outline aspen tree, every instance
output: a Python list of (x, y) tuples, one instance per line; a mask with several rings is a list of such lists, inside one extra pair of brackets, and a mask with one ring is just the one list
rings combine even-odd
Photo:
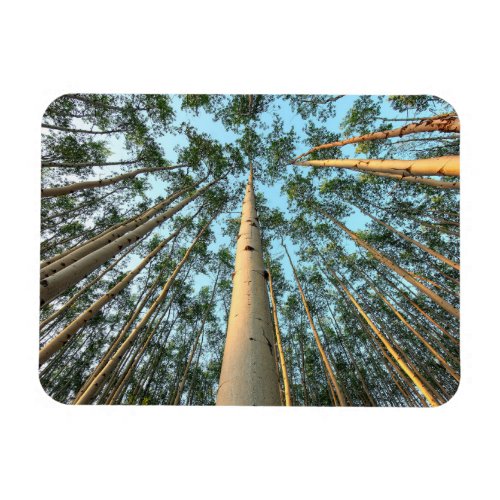
[(85, 276), (101, 265), (109, 259), (156, 228), (202, 194), (218, 180), (216, 180), (207, 185), (175, 206), (156, 216), (108, 244), (75, 262), (57, 273), (42, 280), (40, 288), (40, 297), (42, 305), (56, 297), (61, 293), (79, 281)]
[(446, 361), (413, 326), (409, 324), (409, 323), (399, 310), (384, 296), (380, 290), (366, 275), (362, 270), (361, 273), (368, 282), (373, 290), (377, 295), (412, 333), (420, 340), (434, 357), (439, 360), (440, 363), (447, 372), (458, 382), (460, 378), (456, 371), (452, 369)]
[(329, 378), (334, 387), (338, 397), (340, 406), (346, 406), (346, 400), (331, 366), (328, 360), (312, 318), (307, 301), (304, 294), (294, 266), (286, 246), (283, 245), (292, 269), (297, 286), (311, 327), (320, 355)]
[(435, 399), (429, 392), (423, 383), (397, 352), (368, 316), (357, 301), (344, 284), (331, 268), (330, 271), (342, 288), (349, 299), (353, 304), (385, 347), (394, 358), (402, 369), (418, 388), (432, 406), (438, 406), (438, 403)]
[(389, 279), (377, 269), (376, 270), (378, 275), (383, 279), (400, 294), (430, 323), (440, 330), (446, 337), (456, 345), (459, 345), (459, 341), (449, 332), (441, 325), (435, 320), (427, 313), (417, 304), (404, 292), (393, 282)]
[(307, 155), (313, 152), (334, 147), (340, 147), (345, 145), (374, 140), (382, 140), (394, 137), (399, 137), (413, 133), (439, 131), (446, 132), (460, 132), (460, 124), (459, 119), (455, 116), (443, 116), (424, 119), (417, 123), (409, 124), (400, 128), (371, 133), (343, 140), (317, 146), (302, 154), (294, 159), (293, 164), (302, 157)]
[(454, 307), (449, 303), (434, 292), (430, 290), (414, 278), (410, 272), (406, 271), (393, 262), (388, 258), (376, 250), (341, 223), (324, 211), (320, 209), (318, 211), (321, 213), (344, 231), (357, 243), (368, 251), (378, 260), (404, 278), (426, 295), (438, 305), (457, 318), (460, 318), (460, 311)]
[(94, 396), (103, 384), (113, 372), (116, 366), (122, 359), (128, 350), (130, 346), (147, 323), (158, 307), (163, 301), (168, 293), (177, 275), (188, 259), (194, 247), (208, 228), (218, 214), (217, 212), (198, 234), (173, 272), (165, 284), (161, 292), (133, 330), (103, 368), (96, 376), (91, 384), (75, 403), (76, 405), (89, 404)]
[[(97, 235), (78, 247), (70, 249), (48, 260), (47, 263), (42, 263), (40, 278), (42, 280), (56, 273), (101, 248), (140, 226), (160, 213), (166, 207), (185, 193), (191, 189), (192, 186), (177, 191), (152, 207), (140, 214), (132, 217), (125, 221), (117, 224)], [(178, 207), (177, 211), (183, 208), (184, 200), (169, 210), (173, 210)], [(201, 181), (195, 184), (195, 186), (199, 185)]]
[(152, 259), (174, 238), (180, 233), (184, 226), (182, 226), (170, 235), (159, 244), (131, 271), (125, 277), (98, 299), (88, 308), (68, 325), (56, 336), (41, 349), (39, 355), (39, 363), (42, 365), (75, 334), (78, 330), (101, 310), (104, 305), (110, 301), (127, 286)]
[(285, 401), (285, 406), (292, 406), (292, 402), (291, 398), (289, 382), (284, 354), (282, 345), (276, 303), (273, 288), (272, 281), (272, 277), (270, 267), (268, 261), (268, 269), (269, 287), (271, 300), (276, 339), (279, 355), (281, 371), (284, 385)]
[(250, 172), (243, 204), (240, 227), (236, 247), (236, 256), (232, 297), (227, 329), (227, 334), (216, 402), (217, 405), (265, 405), (280, 406), (280, 399), (278, 375), (276, 371), (273, 347), (273, 326), (267, 291), (267, 272), (264, 265), (258, 217), (255, 205), (255, 198), (253, 184), (253, 168), (250, 164)]
[[(154, 336), (159, 325), (163, 320), (165, 316), (169, 311), (175, 297), (173, 294), (169, 302), (159, 318), (153, 317), (153, 323), (146, 332), (147, 337), (138, 351), (133, 355), (124, 369), (111, 393), (106, 400), (106, 404), (114, 404), (121, 399), (122, 395), (123, 395), (125, 386), (141, 359), (146, 349)], [(159, 307), (156, 312), (157, 316), (160, 311)], [(79, 392), (83, 392), (87, 389), (83, 389)], [(117, 374), (119, 370), (115, 370)]]
[(425, 175), (432, 176), (460, 176), (459, 161), (459, 155), (412, 160), (376, 159), (337, 159), (313, 160), (298, 162), (295, 165), (317, 167), (330, 167), (343, 168), (368, 173), (372, 172), (397, 175), (421, 176)]
[(94, 279), (84, 286), (63, 305), (53, 313), (40, 323), (39, 329), (41, 330), (68, 309), (87, 291), (91, 288), (97, 283), (122, 260), (128, 255), (136, 248), (137, 244), (132, 246), (128, 251), (118, 258), (116, 259), (106, 268)]
[(207, 309), (205, 313), (201, 324), (196, 335), (195, 339), (190, 351), (182, 377), (178, 385), (177, 391), (172, 405), (178, 405), (180, 402), (191, 364), (197, 349), (200, 338), (204, 331), (205, 324), (207, 320), (214, 302), (216, 290), (220, 272), (220, 265), (219, 270), (216, 277), (212, 290), (211, 297)]
[(133, 178), (142, 173), (152, 173), (160, 171), (179, 169), (188, 166), (186, 165), (176, 165), (174, 166), (155, 167), (141, 168), (115, 176), (110, 178), (90, 181), (86, 181), (70, 184), (65, 186), (48, 188), (42, 188), (41, 193), (41, 197), (57, 197), (92, 188), (99, 188), (118, 183), (123, 180)]
[(367, 174), (376, 176), (389, 178), (394, 180), (426, 185), (441, 189), (447, 189), (460, 190), (460, 182), (456, 181), (451, 182), (447, 182), (439, 180), (415, 176), (408, 175), (401, 173), (396, 174), (394, 173), (384, 173), (373, 171), (371, 171)]
[(381, 220), (370, 214), (358, 206), (353, 204), (355, 206), (365, 215), (369, 217), (376, 222), (382, 225), (387, 229), (395, 234), (396, 234), (406, 241), (416, 246), (427, 253), (435, 257), (448, 265), (453, 268), (459, 271), (460, 269), (460, 265), (444, 256), (438, 252), (419, 242), (408, 236), (402, 232), (394, 228), (385, 222)]
[[(145, 288), (138, 299), (131, 315), (127, 321), (120, 330), (117, 336), (109, 346), (105, 353), (79, 390), (74, 399), (75, 401), (82, 395), (105, 365), (116, 350), (134, 322), (145, 306), (147, 302), (156, 289), (161, 277), (161, 272), (157, 276), (146, 292)], [(147, 278), (149, 278), (149, 273)]]

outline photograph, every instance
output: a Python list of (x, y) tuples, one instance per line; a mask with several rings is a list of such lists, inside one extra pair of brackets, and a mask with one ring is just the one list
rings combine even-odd
[(55, 98), (42, 115), (41, 134), (39, 381), (47, 397), (65, 405), (369, 407), (433, 408), (446, 404), (458, 392), (460, 376), (460, 119), (447, 95), (265, 94), (128, 94), (71, 93)]

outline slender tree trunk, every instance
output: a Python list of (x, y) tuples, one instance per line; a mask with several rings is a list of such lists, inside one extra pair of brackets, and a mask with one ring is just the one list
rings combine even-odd
[(91, 384), (95, 377), (105, 365), (116, 349), (130, 327), (142, 310), (153, 292), (156, 288), (162, 274), (158, 274), (146, 293), (147, 284), (150, 276), (151, 267), (150, 265), (145, 282), (144, 288), (141, 294), (136, 301), (133, 312), (129, 317), (126, 323), (120, 330), (118, 334), (115, 338), (109, 345), (105, 353), (97, 365), (93, 370), (77, 393), (73, 402), (78, 399), (89, 386)]
[[(112, 392), (108, 397), (105, 403), (111, 405), (121, 400), (122, 395), (127, 382), (139, 363), (145, 351), (165, 316), (169, 311), (175, 297), (173, 294), (172, 297), (161, 315), (158, 319), (153, 318), (151, 327), (146, 331), (146, 338), (142, 345), (136, 353), (130, 360), (116, 384), (116, 386)], [(156, 312), (157, 316), (160, 311), (159, 307)]]
[(144, 326), (145, 326), (157, 308), (163, 301), (171, 287), (177, 275), (189, 257), (194, 247), (201, 237), (205, 232), (216, 216), (216, 214), (203, 228), (198, 234), (164, 286), (162, 291), (155, 300), (147, 312), (127, 338), (118, 349), (105, 366), (95, 378), (93, 382), (75, 403), (76, 405), (89, 404), (92, 399), (102, 385), (112, 373), (114, 369), (128, 350), (130, 346)]
[(453, 116), (441, 117), (437, 117), (421, 120), (420, 122), (406, 125), (400, 128), (371, 133), (343, 140), (317, 146), (302, 154), (294, 159), (293, 164), (302, 157), (307, 155), (313, 152), (334, 147), (340, 147), (349, 144), (375, 140), (382, 140), (394, 137), (399, 137), (414, 133), (438, 131), (447, 132), (460, 132), (460, 123), (458, 118)]
[(191, 380), (188, 393), (187, 400), (187, 405), (191, 406), (193, 402), (194, 392), (198, 378), (197, 375), (197, 371), (199, 366), (201, 354), (203, 346), (204, 338), (205, 333), (203, 333), (201, 337), (200, 343), (200, 347), (198, 350), (196, 361), (194, 367), (194, 374)]
[(450, 259), (449, 259), (425, 245), (411, 238), (400, 231), (399, 231), (383, 221), (375, 217), (359, 207), (360, 206), (355, 205), (363, 214), (369, 217), (376, 222), (382, 225), (387, 229), (395, 234), (396, 234), (406, 241), (417, 246), (417, 247), (440, 260), (455, 269), (459, 271), (461, 266)]
[(299, 280), (294, 266), (286, 247), (283, 245), (292, 269), (294, 276), (310, 325), (322, 360), (330, 380), (334, 387), (337, 393), (340, 406), (346, 406), (346, 400), (331, 366), (329, 362), (314, 324), (310, 310)]
[(364, 392), (370, 402), (371, 406), (376, 407), (377, 405), (370, 392), (368, 388), (365, 380), (350, 350), (348, 345), (342, 341), (342, 336), (341, 331), (338, 325), (334, 315), (331, 309), (329, 303), (327, 306), (333, 321), (335, 325), (340, 345), (353, 365), (358, 379), (361, 383)]
[(460, 285), (460, 281), (457, 279), (441, 271), (438, 266), (432, 263), (430, 263), (431, 267), (442, 276), (446, 279), (450, 281), (454, 284), (458, 286)]
[(449, 332), (443, 327), (438, 323), (417, 304), (404, 292), (394, 283), (385, 276), (378, 271), (377, 271), (387, 283), (397, 290), (417, 311), (432, 324), (442, 332), (448, 338), (456, 345), (459, 345), (459, 341)]
[(273, 344), (273, 327), (266, 282), (267, 273), (265, 269), (262, 252), (261, 240), (253, 186), (253, 170), (250, 166), (250, 175), (243, 204), (240, 228), (236, 248), (236, 257), (231, 306), (227, 329), (227, 333), (216, 403), (218, 405), (267, 405), (280, 406), (279, 382), (275, 367)]
[(411, 369), (385, 337), (366, 314), (357, 301), (344, 284), (332, 269), (329, 270), (342, 288), (349, 299), (353, 304), (385, 347), (397, 362), (400, 367), (418, 388), (432, 406), (438, 406), (439, 404), (429, 392), (423, 383)]
[(427, 341), (406, 319), (397, 308), (393, 306), (369, 277), (360, 269), (360, 272), (370, 285), (371, 287), (378, 296), (411, 332), (419, 339), (433, 356), (438, 359), (438, 360), (446, 371), (459, 383), (460, 376), (434, 348)]
[[(297, 339), (300, 352), (300, 372), (303, 391), (303, 398), (305, 406), (309, 406), (310, 399), (309, 396), (307, 380), (305, 369), (305, 359), (303, 342), (302, 335), (297, 335)], [(301, 322), (301, 332), (302, 330), (302, 320)]]
[(51, 300), (79, 281), (84, 277), (115, 255), (159, 226), (207, 190), (216, 180), (198, 191), (175, 206), (144, 223), (135, 229), (127, 233), (101, 248), (71, 264), (55, 274), (42, 280), (40, 290), (41, 305)]
[(190, 367), (198, 346), (199, 340), (201, 336), (204, 331), (205, 324), (208, 317), (211, 309), (213, 305), (215, 297), (215, 292), (217, 288), (217, 284), (220, 272), (220, 265), (219, 270), (216, 277), (208, 307), (201, 324), (199, 328), (192, 347), (181, 379), (179, 383), (178, 388), (172, 405), (178, 405), (180, 401), (189, 372)]
[(402, 181), (419, 184), (428, 185), (436, 188), (443, 189), (449, 189), (460, 190), (460, 182), (456, 181), (450, 182), (441, 181), (439, 180), (420, 177), (407, 175), (403, 174), (383, 173), (372, 171), (368, 173), (371, 175), (393, 179), (398, 181)]
[(83, 129), (79, 129), (69, 128), (53, 125), (42, 123), (42, 128), (61, 131), (75, 134), (80, 133), (84, 133), (94, 135), (105, 135), (117, 133), (122, 133), (127, 131), (127, 129), (116, 129), (100, 131), (96, 131)]
[[(351, 298), (346, 294), (341, 292), (344, 290), (339, 285), (336, 278), (333, 284), (345, 302), (355, 313), (359, 324), (365, 333), (367, 338), (375, 347), (375, 351), (380, 352), (383, 356), (382, 360), (386, 367), (387, 371), (395, 384), (407, 402), (413, 407), (412, 398), (407, 390), (399, 383), (397, 378), (392, 372), (387, 363), (389, 364), (400, 378), (404, 385), (408, 385), (408, 381), (412, 382), (411, 390), (415, 387), (412, 380), (405, 376), (400, 367), (397, 360), (386, 351), (384, 344), (372, 328), (372, 324), (367, 323), (365, 316), (356, 313), (360, 312)], [(423, 406), (428, 406), (426, 400), (421, 394), (419, 390), (416, 390), (415, 393)], [(372, 360), (376, 369), (380, 368), (372, 358), (369, 349), (368, 354)], [(328, 272), (335, 277), (329, 267), (327, 267)]]
[(459, 163), (459, 155), (455, 156), (447, 156), (432, 158), (412, 160), (395, 160), (389, 159), (385, 160), (373, 159), (338, 159), (312, 160), (295, 163), (301, 166), (346, 168), (368, 173), (373, 172), (388, 174), (419, 176), (427, 175), (430, 176), (460, 176)]
[(110, 271), (122, 260), (136, 248), (137, 244), (132, 247), (124, 254), (115, 260), (103, 271), (93, 280), (88, 283), (80, 290), (69, 300), (62, 306), (56, 311), (40, 323), (39, 329), (42, 330), (45, 326), (51, 322), (69, 308), (87, 291), (100, 281), (102, 277)]
[(98, 198), (91, 199), (90, 201), (82, 203), (71, 209), (51, 215), (50, 217), (43, 218), (42, 223), (46, 223), (60, 217), (64, 217), (66, 219), (68, 216), (70, 214), (83, 209), (92, 205), (97, 206), (102, 201), (108, 197), (123, 189), (123, 187), (119, 187), (102, 196)]
[[(41, 280), (50, 276), (65, 268), (73, 263), (110, 243), (131, 231), (139, 227), (156, 216), (171, 203), (179, 198), (193, 187), (193, 186), (179, 190), (166, 198), (151, 208), (122, 222), (118, 223), (76, 248), (73, 248), (54, 257), (43, 263), (40, 276)], [(182, 201), (176, 207), (182, 204), (185, 200)], [(199, 186), (199, 182), (194, 185)]]
[(273, 289), (271, 273), (269, 263), (268, 264), (268, 271), (269, 283), (270, 295), (272, 304), (272, 308), (274, 323), (276, 339), (279, 354), (280, 364), (283, 380), (284, 385), (285, 401), (285, 406), (292, 406), (291, 394), (283, 349), (282, 346), (276, 303)]
[(84, 325), (100, 311), (104, 305), (110, 301), (127, 286), (154, 257), (174, 238), (178, 235), (184, 226), (181, 227), (165, 239), (152, 251), (131, 271), (119, 282), (107, 292), (97, 300), (88, 308), (68, 325), (56, 336), (40, 350), (39, 357), (39, 362), (41, 366), (59, 349)]
[(324, 211), (319, 208), (319, 212), (321, 213), (348, 234), (354, 241), (372, 254), (375, 258), (395, 272), (404, 278), (450, 314), (459, 319), (460, 315), (459, 310), (454, 307), (449, 303), (434, 292), (430, 290), (418, 281), (409, 273), (394, 263), (363, 240), (345, 226)]
[(188, 166), (186, 165), (177, 165), (175, 166), (154, 167), (148, 168), (142, 168), (115, 176), (111, 178), (89, 181), (79, 182), (64, 186), (59, 187), (47, 188), (41, 190), (41, 197), (57, 197), (92, 188), (99, 188), (115, 184), (123, 180), (136, 177), (138, 175), (144, 173), (149, 173), (161, 171), (178, 169)]
[(115, 162), (97, 162), (93, 161), (89, 162), (78, 162), (72, 163), (60, 162), (42, 161), (42, 168), (52, 167), (69, 168), (77, 168), (96, 167), (109, 166), (128, 165), (137, 163), (141, 159), (135, 159), (133, 160), (127, 160)]
[(412, 327), (404, 317), (377, 289), (375, 289), (376, 293), (406, 327), (422, 342), (429, 351), (433, 355), (437, 358), (445, 370), (458, 382), (460, 378), (457, 372), (451, 368), (441, 355), (427, 342), (421, 334)]

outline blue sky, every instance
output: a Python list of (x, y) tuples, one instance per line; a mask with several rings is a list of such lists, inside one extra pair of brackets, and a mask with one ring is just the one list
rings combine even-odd
[[(231, 143), (237, 139), (238, 135), (228, 130), (219, 122), (215, 121), (201, 109), (198, 116), (180, 109), (180, 98), (174, 97), (174, 107), (176, 114), (176, 122), (189, 121), (198, 131), (206, 133), (221, 143)], [(286, 196), (281, 193), (282, 182), (279, 182), (272, 186), (266, 186), (256, 182), (255, 190), (264, 194), (269, 207), (280, 209), (286, 216), (288, 211)], [(317, 120), (313, 120), (317, 126), (324, 125), (331, 131), (340, 132), (340, 124), (346, 113), (351, 107), (357, 96), (347, 96), (337, 101), (337, 112), (335, 117), (327, 120), (323, 125)], [(289, 106), (284, 104), (278, 112), (279, 116), (283, 119), (285, 131), (293, 126), (300, 140), (305, 138), (302, 128), (305, 123), (299, 115), (292, 112)], [(174, 150), (175, 146), (187, 146), (189, 141), (183, 136), (168, 134), (160, 141), (167, 157), (172, 163), (177, 163), (177, 155)], [(363, 226), (369, 219), (357, 211), (347, 219), (347, 225), (352, 229), (357, 230)], [(210, 248), (214, 248), (221, 244), (232, 247), (233, 243), (230, 239), (222, 235), (219, 224), (214, 224), (213, 228), (218, 243)], [(293, 275), (287, 259), (281, 259), (288, 279), (293, 280)], [(277, 241), (273, 246), (272, 256), (275, 257), (283, 254), (283, 249)], [(299, 259), (295, 248), (290, 242), (286, 242), (293, 259), (296, 263)], [(162, 186), (158, 185), (157, 181), (153, 181), (153, 194), (157, 195), (162, 194)], [(210, 281), (207, 277), (199, 276), (197, 280), (199, 286), (208, 285)], [(272, 114), (263, 115), (263, 121), (270, 125), (272, 121)], [(346, 146), (345, 150), (346, 154), (354, 155), (354, 146)], [(353, 251), (355, 247), (351, 241), (347, 241), (346, 249)], [(303, 145), (297, 149), (296, 154), (303, 152), (308, 148)], [(235, 219), (237, 214), (232, 214)], [(242, 192), (242, 202), (244, 193)]]
[[(200, 133), (205, 133), (221, 143), (233, 143), (239, 136), (226, 128), (219, 122), (215, 121), (201, 109), (197, 115), (180, 109), (181, 99), (177, 96), (172, 96), (173, 105), (176, 116), (175, 124), (179, 125), (183, 122), (188, 122)], [(336, 102), (336, 115), (322, 123), (313, 118), (315, 125), (324, 126), (331, 132), (341, 132), (340, 124), (358, 96), (353, 94), (342, 98)], [(287, 217), (288, 211), (286, 196), (280, 192), (283, 183), (279, 182), (272, 186), (267, 186), (256, 182), (255, 187), (256, 192), (261, 192), (265, 197), (269, 207), (280, 209)], [(186, 136), (170, 133), (163, 136), (159, 141), (163, 148), (167, 159), (173, 164), (178, 163), (177, 148), (189, 145)], [(301, 141), (306, 138), (302, 129), (305, 124), (304, 120), (290, 109), (287, 103), (282, 103), (277, 111), (279, 116), (283, 119), (285, 132), (292, 126)], [(217, 242), (212, 244), (210, 248), (215, 251), (221, 244), (233, 249), (235, 243), (222, 234), (221, 227), (224, 218), (238, 218), (237, 213), (220, 215), (217, 222), (211, 225)], [(168, 186), (154, 176), (148, 178), (151, 188), (148, 193), (153, 197), (169, 195)], [(354, 214), (346, 219), (346, 225), (353, 230), (360, 230), (370, 220), (353, 207)], [(274, 242), (271, 257), (280, 257), (288, 280), (293, 280), (292, 272), (287, 259), (283, 257), (283, 250), (279, 242)], [(114, 139), (111, 144), (113, 152), (111, 159), (118, 160), (125, 158), (126, 154), (120, 140)], [(382, 116), (390, 117), (403, 116), (394, 111), (384, 99), (381, 111)], [(196, 289), (211, 284), (212, 279), (204, 275), (196, 275)], [(342, 148), (345, 157), (355, 157), (355, 145), (348, 145)], [(299, 261), (296, 247), (287, 241), (287, 246), (295, 263)], [(355, 245), (350, 239), (344, 238), (344, 246), (347, 251), (355, 251)], [(263, 121), (270, 125), (273, 117), (271, 113), (262, 115)], [(309, 148), (299, 144), (295, 153), (300, 154)], [(129, 265), (131, 267), (139, 262), (139, 257), (133, 257)], [(104, 177), (110, 176), (110, 169), (105, 172), (101, 170), (98, 175)], [(169, 231), (163, 227), (159, 232), (166, 235)], [(246, 181), (246, 174), (242, 175), (237, 181)], [(242, 190), (241, 197), (242, 202), (244, 193)], [(233, 209), (239, 211), (241, 206)]]

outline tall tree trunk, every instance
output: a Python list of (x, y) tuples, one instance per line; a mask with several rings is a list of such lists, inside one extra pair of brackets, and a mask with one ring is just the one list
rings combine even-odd
[(136, 301), (135, 306), (132, 313), (127, 321), (120, 330), (116, 337), (109, 345), (105, 353), (97, 365), (93, 370), (75, 396), (74, 401), (78, 399), (89, 386), (97, 375), (107, 363), (123, 339), (133, 323), (138, 316), (157, 287), (161, 277), (160, 272), (147, 290), (147, 283), (149, 280), (149, 275), (152, 267), (150, 266), (143, 291)]
[(41, 330), (70, 307), (88, 290), (101, 280), (102, 277), (110, 271), (122, 260), (136, 248), (137, 244), (130, 248), (127, 252), (115, 260), (94, 279), (87, 284), (72, 297), (66, 303), (53, 313), (40, 323), (39, 329)]
[(152, 231), (206, 191), (212, 185), (217, 181), (213, 181), (189, 197), (185, 198), (182, 202), (162, 213), (154, 217), (133, 230), (128, 232), (105, 246), (82, 258), (52, 276), (46, 278), (41, 281), (40, 292), (41, 305), (53, 299), (104, 263), (110, 258), (114, 256), (133, 243)]
[(110, 178), (91, 181), (87, 181), (79, 182), (60, 187), (46, 188), (41, 190), (41, 197), (57, 197), (92, 188), (99, 188), (114, 184), (126, 179), (133, 178), (142, 173), (148, 173), (182, 168), (188, 165), (177, 165), (175, 166), (154, 167), (137, 169), (133, 171), (124, 173)]
[(373, 172), (388, 174), (392, 174), (416, 176), (460, 176), (459, 161), (459, 155), (413, 160), (397, 160), (389, 159), (385, 160), (373, 159), (338, 159), (312, 160), (295, 163), (301, 166), (346, 168), (352, 170), (357, 170), (368, 173)]
[(214, 219), (218, 214), (217, 212), (198, 234), (175, 269), (170, 277), (165, 284), (161, 292), (133, 330), (104, 367), (97, 375), (92, 383), (75, 403), (78, 405), (90, 403), (92, 399), (102, 385), (112, 373), (114, 369), (123, 357), (144, 326), (146, 325), (158, 306), (162, 303), (171, 287), (177, 275), (188, 259), (193, 249)]
[(394, 288), (425, 318), (432, 324), (442, 332), (448, 338), (456, 345), (459, 345), (459, 340), (457, 339), (449, 332), (429, 315), (404, 292), (394, 283), (381, 273), (377, 271), (380, 276), (390, 285)]
[(215, 297), (215, 292), (217, 288), (217, 285), (220, 272), (220, 265), (219, 268), (212, 291), (211, 297), (208, 306), (206, 313), (205, 313), (201, 324), (199, 328), (192, 347), (181, 379), (179, 383), (178, 388), (172, 405), (178, 405), (180, 401), (189, 372), (190, 367), (198, 346), (199, 340), (201, 336), (204, 331), (205, 324), (208, 317), (210, 313), (210, 310), (213, 305)]
[(428, 185), (436, 188), (443, 189), (449, 189), (460, 190), (460, 182), (456, 181), (451, 182), (447, 182), (438, 180), (421, 177), (402, 174), (384, 173), (372, 171), (368, 173), (371, 175), (393, 179), (398, 181), (402, 181), (419, 184)]
[(365, 380), (350, 350), (348, 345), (342, 341), (342, 334), (341, 330), (338, 325), (332, 310), (331, 309), (329, 303), (327, 306), (335, 326), (339, 341), (341, 347), (346, 354), (353, 365), (358, 379), (361, 383), (364, 392), (370, 402), (371, 406), (376, 407), (377, 405), (370, 392), (368, 388)]
[(433, 355), (437, 358), (445, 370), (458, 382), (460, 378), (457, 372), (453, 370), (440, 354), (434, 349), (416, 329), (412, 327), (404, 317), (377, 289), (375, 289), (376, 293), (398, 318), (425, 346), (429, 351)]
[(71, 168), (101, 167), (104, 166), (130, 165), (140, 161), (140, 159), (135, 159), (133, 160), (126, 160), (115, 162), (97, 162), (93, 161), (89, 162), (80, 162), (70, 163), (62, 162), (42, 161), (42, 168), (52, 167)]
[(459, 119), (455, 116), (444, 116), (442, 117), (435, 117), (422, 120), (420, 122), (406, 125), (400, 128), (371, 133), (317, 146), (302, 154), (294, 159), (293, 164), (302, 157), (307, 155), (313, 152), (334, 147), (340, 147), (349, 144), (375, 140), (382, 140), (394, 137), (399, 137), (414, 133), (438, 131), (447, 132), (460, 132), (460, 124)]
[(309, 322), (312, 331), (322, 360), (330, 380), (334, 387), (338, 397), (340, 406), (346, 406), (346, 400), (331, 366), (329, 362), (314, 324), (310, 310), (299, 280), (291, 258), (285, 245), (283, 245), (292, 269), (294, 276)]
[(131, 271), (119, 282), (107, 292), (97, 300), (88, 308), (68, 325), (39, 351), (39, 361), (40, 365), (44, 364), (54, 353), (67, 343), (70, 338), (84, 325), (100, 311), (104, 305), (110, 301), (127, 286), (152, 259), (174, 238), (178, 235), (184, 226), (181, 227), (165, 239), (152, 251)]
[(274, 323), (276, 339), (279, 354), (280, 364), (283, 380), (284, 385), (285, 401), (285, 406), (292, 406), (292, 402), (288, 377), (285, 359), (283, 350), (282, 345), (276, 303), (273, 288), (272, 281), (272, 277), (269, 264), (268, 262), (268, 272), (270, 295), (272, 304), (272, 308)]
[[(163, 312), (159, 318), (153, 317), (152, 322), (153, 323), (146, 332), (146, 338), (143, 344), (131, 359), (123, 371), (116, 384), (116, 386), (106, 400), (106, 404), (114, 404), (120, 400), (123, 394), (125, 386), (141, 359), (145, 351), (165, 316), (169, 311), (175, 297), (175, 295), (173, 295)], [(160, 311), (160, 308), (157, 309), (157, 315)]]
[(99, 202), (103, 201), (103, 200), (117, 192), (123, 189), (123, 187), (119, 187), (102, 196), (97, 198), (94, 198), (89, 201), (81, 203), (75, 207), (71, 209), (60, 212), (54, 214), (49, 217), (44, 217), (41, 223), (46, 223), (60, 217), (67, 219), (68, 215), (72, 213), (83, 209), (91, 205), (98, 206)]
[(192, 186), (179, 190), (147, 210), (124, 221), (116, 224), (97, 235), (78, 247), (70, 249), (54, 257), (41, 264), (41, 271), (40, 278), (41, 280), (56, 273), (82, 258), (110, 243), (148, 221), (153, 217), (157, 215), (171, 203), (180, 197), (192, 188), (198, 186), (201, 181)]
[(260, 406), (265, 405), (280, 406), (279, 382), (275, 367), (273, 344), (273, 327), (266, 282), (267, 273), (264, 266), (258, 218), (255, 206), (255, 198), (253, 186), (253, 170), (251, 165), (249, 179), (243, 204), (241, 220), (236, 249), (236, 257), (231, 306), (227, 329), (227, 334), (216, 402), (217, 405), (229, 405)]
[(408, 272), (397, 265), (388, 258), (376, 250), (341, 223), (320, 208), (319, 211), (321, 213), (344, 231), (358, 244), (371, 253), (371, 255), (395, 272), (404, 278), (450, 314), (459, 319), (460, 315), (459, 310), (454, 307), (449, 303), (434, 292), (430, 290), (418, 281)]
[(458, 374), (434, 348), (427, 341), (413, 326), (411, 326), (404, 316), (389, 301), (382, 293), (378, 287), (374, 283), (362, 270), (361, 273), (366, 280), (377, 295), (389, 308), (396, 316), (424, 345), (433, 356), (437, 358), (445, 370), (458, 382), (460, 378)]
[(460, 265), (450, 259), (447, 258), (438, 252), (433, 250), (427, 246), (415, 240), (381, 220), (375, 217), (356, 205), (355, 205), (363, 214), (369, 217), (376, 222), (382, 225), (387, 229), (395, 234), (396, 234), (406, 241), (417, 246), (417, 247), (440, 260), (455, 269), (459, 271), (460, 269)]
[(94, 135), (105, 135), (117, 133), (122, 133), (127, 131), (127, 129), (114, 129), (101, 131), (97, 131), (82, 129), (78, 129), (70, 128), (42, 123), (42, 128), (44, 128), (66, 132), (74, 134), (83, 133)]
[(349, 299), (376, 335), (396, 361), (400, 367), (418, 388), (432, 406), (438, 406), (439, 404), (429, 392), (423, 382), (411, 369), (385, 337), (375, 325), (368, 316), (357, 301), (344, 284), (332, 269), (329, 270), (340, 285)]

